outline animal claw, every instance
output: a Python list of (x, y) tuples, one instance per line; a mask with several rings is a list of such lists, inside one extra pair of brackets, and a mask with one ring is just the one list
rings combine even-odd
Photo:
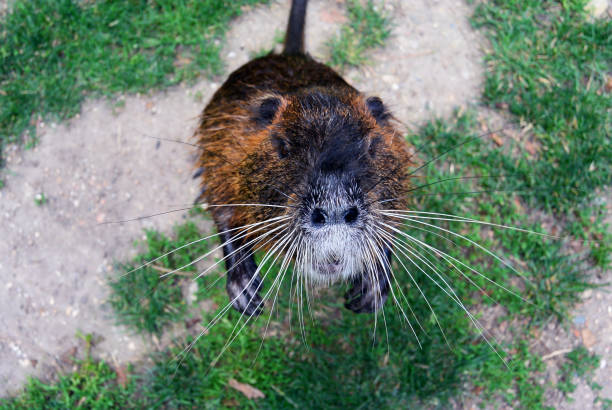
[(261, 286), (261, 280), (257, 276), (251, 281), (247, 276), (242, 276), (237, 280), (229, 281), (227, 287), (228, 293), (232, 302), (232, 306), (240, 313), (250, 317), (253, 316), (259, 316), (263, 311), (263, 303), (258, 291)]
[(387, 298), (387, 286), (379, 290), (373, 286), (369, 286), (362, 281), (354, 284), (353, 286), (345, 295), (346, 302), (344, 306), (355, 313), (374, 313), (383, 306)]
[(379, 267), (376, 277), (364, 274), (359, 275), (353, 283), (352, 287), (345, 295), (345, 307), (355, 313), (374, 313), (382, 308), (387, 298), (390, 287), (389, 278), (391, 275), (390, 268), (391, 252), (386, 248), (385, 253), (390, 264), (384, 267)]

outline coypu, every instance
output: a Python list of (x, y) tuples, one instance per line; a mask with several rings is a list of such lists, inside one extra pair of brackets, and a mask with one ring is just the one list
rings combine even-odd
[[(384, 304), (390, 288), (392, 275), (390, 267), (393, 232), (381, 225), (381, 221), (392, 224), (379, 210), (383, 201), (388, 209), (406, 209), (406, 201), (398, 198), (410, 188), (410, 169), (414, 168), (408, 143), (394, 127), (392, 116), (379, 97), (366, 97), (350, 85), (329, 67), (314, 60), (304, 50), (304, 30), (307, 0), (293, 0), (283, 52), (253, 59), (232, 73), (204, 109), (195, 136), (201, 149), (196, 177), (200, 178), (202, 190), (197, 200), (208, 204), (221, 239), (227, 273), (227, 291), (233, 308), (249, 316), (261, 314), (263, 301), (258, 292), (262, 286), (260, 268), (266, 260), (274, 262), (282, 255), (281, 273), (291, 261), (297, 274), (306, 283), (329, 284), (342, 279), (353, 283), (346, 296), (346, 307), (355, 312), (375, 312)], [(253, 255), (259, 249), (267, 249), (266, 255), (258, 268)]]

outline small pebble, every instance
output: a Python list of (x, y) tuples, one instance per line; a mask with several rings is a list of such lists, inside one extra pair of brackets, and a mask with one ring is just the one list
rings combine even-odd
[(585, 9), (590, 15), (591, 17), (595, 18), (599, 18), (603, 16), (606, 12), (608, 8), (608, 0), (590, 0), (585, 8)]
[(198, 284), (196, 281), (192, 281), (189, 285), (187, 292), (187, 304), (191, 304), (195, 302), (197, 298)]

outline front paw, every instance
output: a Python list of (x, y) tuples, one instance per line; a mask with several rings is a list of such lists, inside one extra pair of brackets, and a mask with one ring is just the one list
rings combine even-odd
[(357, 280), (353, 285), (349, 291), (345, 295), (346, 302), (345, 307), (355, 313), (374, 313), (382, 308), (387, 298), (388, 292), (388, 288), (387, 281), (385, 280), (374, 283), (369, 280)]
[(261, 288), (261, 279), (257, 276), (252, 280), (245, 275), (243, 275), (236, 278), (228, 279), (226, 288), (233, 307), (239, 312), (247, 316), (259, 316), (263, 311), (263, 305), (262, 300), (257, 291)]

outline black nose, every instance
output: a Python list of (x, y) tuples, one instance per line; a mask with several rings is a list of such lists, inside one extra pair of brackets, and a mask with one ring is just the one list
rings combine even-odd
[(317, 227), (323, 226), (327, 221), (328, 217), (326, 212), (319, 208), (315, 208), (312, 213), (311, 216), (311, 221), (314, 226)]
[(343, 215), (345, 223), (350, 224), (356, 222), (359, 215), (359, 211), (357, 207), (353, 206), (346, 210)]
[(340, 211), (326, 211), (320, 208), (316, 208), (312, 211), (311, 218), (311, 222), (314, 227), (321, 227), (327, 224), (338, 223), (345, 223), (350, 225), (355, 223), (358, 219), (359, 215), (359, 211), (357, 207), (354, 206)]

